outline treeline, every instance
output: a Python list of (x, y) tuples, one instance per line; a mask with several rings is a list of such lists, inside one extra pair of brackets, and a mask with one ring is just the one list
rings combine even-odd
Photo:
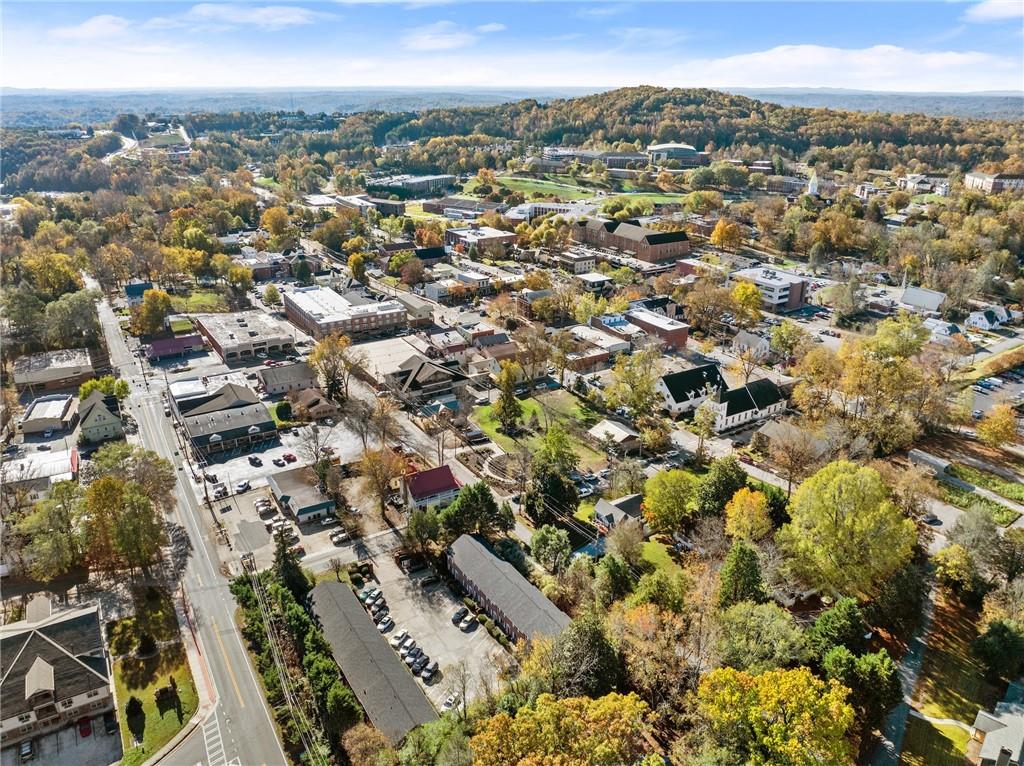
[(110, 169), (98, 159), (120, 148), (120, 138), (111, 132), (86, 139), (71, 139), (59, 138), (34, 131), (3, 131), (2, 140), (5, 151), (4, 163), (0, 169), (0, 178), (6, 189), (13, 191), (30, 190), (93, 191), (110, 185)]

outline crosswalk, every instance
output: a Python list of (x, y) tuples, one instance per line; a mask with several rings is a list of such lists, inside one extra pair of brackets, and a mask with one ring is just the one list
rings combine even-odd
[(207, 766), (228, 766), (218, 717), (215, 712), (202, 726), (207, 756)]

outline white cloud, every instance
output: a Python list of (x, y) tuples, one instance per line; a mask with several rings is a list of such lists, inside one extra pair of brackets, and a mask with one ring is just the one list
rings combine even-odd
[(962, 91), (1019, 88), (1019, 62), (992, 54), (973, 51), (916, 51), (892, 45), (879, 45), (861, 49), (846, 49), (814, 45), (785, 45), (762, 51), (717, 58), (693, 60), (670, 67), (665, 74), (666, 79), (680, 84), (716, 87), (830, 87), (890, 91)]
[(438, 22), (410, 30), (402, 38), (402, 44), (408, 49), (420, 51), (438, 51), (462, 48), (473, 44), (478, 39), (475, 35), (466, 31), (451, 21), (438, 21)]
[(505, 24), (493, 22), (495, 23), (489, 23), (477, 26), (475, 29), (477, 32), (486, 34), (489, 33), (501, 32), (507, 29)]
[(92, 17), (77, 25), (52, 29), (50, 35), (55, 38), (67, 40), (96, 40), (116, 37), (125, 33), (131, 25), (130, 20), (117, 16), (106, 14)]
[(971, 22), (982, 23), (1024, 18), (1024, 0), (983, 0), (968, 7), (962, 16), (963, 20)]
[(623, 13), (631, 8), (628, 4), (614, 4), (610, 3), (598, 3), (591, 7), (586, 7), (576, 10), (576, 16), (584, 18), (605, 18)]
[(611, 34), (621, 40), (625, 45), (638, 45), (647, 49), (671, 47), (685, 40), (688, 35), (681, 30), (675, 29), (652, 27), (641, 27), (616, 27), (611, 30)]
[(309, 25), (327, 18), (331, 18), (330, 14), (323, 13), (297, 6), (262, 6), (228, 3), (204, 3), (193, 6), (185, 15), (186, 19), (192, 21), (236, 26), (240, 25), (251, 26), (273, 31), (291, 27)]

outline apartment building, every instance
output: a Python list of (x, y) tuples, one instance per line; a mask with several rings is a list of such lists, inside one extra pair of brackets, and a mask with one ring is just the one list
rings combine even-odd
[(974, 172), (965, 174), (964, 182), (965, 188), (980, 190), (988, 194), (996, 194), (1006, 191), (1024, 191), (1024, 174), (1013, 174), (1001, 173), (993, 174)]
[(576, 221), (572, 229), (572, 236), (575, 241), (598, 247), (612, 248), (646, 263), (653, 263), (685, 257), (690, 252), (690, 245), (686, 231), (663, 232), (646, 228), (635, 222), (619, 222), (594, 219)]
[(318, 339), (330, 334), (339, 333), (355, 337), (363, 337), (389, 334), (408, 326), (408, 316), (405, 306), (395, 300), (379, 301), (370, 300), (355, 292), (349, 292), (342, 295), (327, 287), (312, 286), (289, 291), (283, 294), (285, 313), (289, 320), (303, 330)]
[(783, 312), (796, 309), (804, 305), (807, 293), (807, 283), (805, 279), (792, 273), (770, 268), (756, 267), (732, 272), (729, 276), (729, 283), (748, 282), (757, 286), (761, 292), (763, 308), (773, 312)]

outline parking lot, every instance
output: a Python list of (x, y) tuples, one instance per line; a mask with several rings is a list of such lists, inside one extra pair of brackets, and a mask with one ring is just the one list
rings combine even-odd
[(470, 701), (480, 697), (487, 686), (496, 687), (498, 668), (512, 658), (478, 623), (465, 633), (451, 621), (452, 614), (463, 604), (442, 582), (423, 588), (418, 583), (433, 573), (428, 569), (407, 575), (388, 556), (377, 556), (374, 562), (376, 581), (372, 583), (382, 590), (395, 625), (383, 635), (388, 639), (405, 629), (432, 661), (438, 661), (438, 673), (424, 688), (432, 703), (439, 709), (457, 681), (458, 674), (454, 670), (461, 661), (465, 663), (468, 676), (466, 695)]
[[(1024, 364), (1006, 373), (1002, 373), (983, 379), (972, 387), (973, 395), (973, 407), (975, 414), (987, 412), (996, 404), (1006, 402), (1014, 405), (1018, 405), (1024, 402)], [(1013, 381), (1013, 376), (1020, 379)]]
[[(91, 766), (102, 766), (118, 763), (123, 755), (121, 739), (117, 732), (111, 735), (105, 734), (103, 715), (91, 718), (91, 734), (87, 737), (81, 737), (76, 724), (35, 739), (35, 755), (29, 763), (39, 766), (67, 766), (71, 764), (79, 764)], [(11, 746), (0, 751), (0, 766), (19, 766), (24, 762), (20, 759), (18, 746)]]

